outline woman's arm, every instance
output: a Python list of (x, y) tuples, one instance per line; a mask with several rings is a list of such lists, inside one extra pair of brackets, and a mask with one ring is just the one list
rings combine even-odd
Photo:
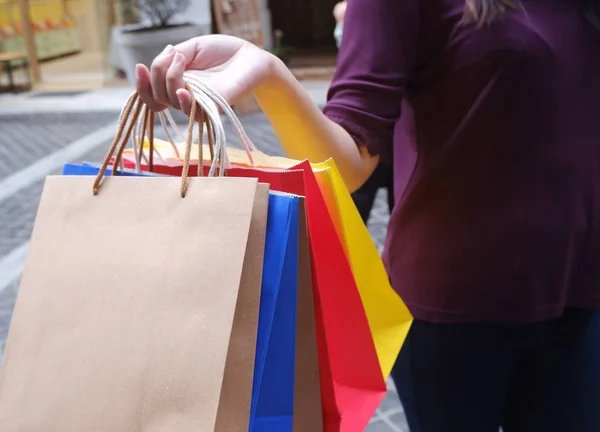
[(370, 155), (365, 147), (359, 147), (346, 130), (325, 116), (321, 110), (316, 106), (306, 91), (282, 62), (273, 55), (270, 76), (255, 89), (254, 93), (261, 107), (270, 121), (287, 155), (296, 159), (308, 159), (313, 162), (320, 162), (330, 158), (334, 159), (347, 186), (352, 191), (358, 189), (371, 175), (378, 163), (379, 157)]
[(286, 153), (291, 157), (298, 159), (307, 158), (312, 161), (322, 161), (330, 157), (334, 159), (347, 186), (352, 191), (358, 189), (370, 176), (379, 162), (379, 155), (386, 157), (390, 155), (393, 144), (394, 127), (400, 115), (402, 99), (405, 95), (407, 84), (415, 68), (417, 53), (420, 19), (419, 0), (353, 0), (344, 8), (346, 25), (353, 30), (345, 36), (346, 40), (339, 54), (336, 74), (328, 94), (328, 102), (323, 114), (314, 104), (309, 96), (280, 60), (273, 58), (268, 79), (261, 82), (254, 93), (280, 139)]
[(348, 188), (354, 190), (363, 184), (377, 165), (378, 156), (371, 156), (364, 147), (360, 148), (347, 131), (326, 117), (314, 103), (309, 95), (283, 63), (275, 56), (243, 40), (223, 35), (209, 35), (191, 39), (173, 47), (169, 47), (153, 61), (151, 71), (143, 65), (136, 66), (137, 90), (144, 101), (153, 111), (160, 111), (170, 106), (180, 109), (189, 114), (192, 100), (190, 95), (185, 89), (183, 75), (186, 71), (196, 74), (214, 88), (231, 104), (248, 93), (253, 92), (279, 138), (283, 148), (289, 157), (297, 159), (308, 159), (313, 162), (321, 162), (329, 158), (334, 159)]

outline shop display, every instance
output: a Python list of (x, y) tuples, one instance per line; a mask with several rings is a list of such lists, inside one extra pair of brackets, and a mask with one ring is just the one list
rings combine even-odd
[[(58, 0), (30, 2), (30, 13), (35, 35), (34, 39), (39, 60), (46, 60), (79, 52), (81, 48), (76, 22), (69, 17), (62, 1)], [(22, 35), (21, 19), (17, 0), (0, 0), (0, 52), (26, 52), (25, 40)]]

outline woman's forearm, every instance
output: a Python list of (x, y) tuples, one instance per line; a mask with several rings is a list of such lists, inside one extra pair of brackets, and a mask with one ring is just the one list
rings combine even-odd
[(349, 134), (341, 127), (327, 118), (314, 103), (306, 91), (282, 62), (274, 56), (270, 76), (254, 92), (258, 102), (269, 120), (282, 144), (284, 150), (291, 159), (307, 159), (313, 162), (321, 162), (329, 158), (333, 158), (348, 188), (352, 191), (361, 186), (372, 173), (378, 162), (378, 158), (372, 156), (364, 149), (359, 149)]

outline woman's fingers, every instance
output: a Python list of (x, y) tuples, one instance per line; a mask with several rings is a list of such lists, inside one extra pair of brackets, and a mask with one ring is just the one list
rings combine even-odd
[(180, 89), (176, 91), (176, 97), (177, 97), (180, 108), (186, 115), (189, 115), (191, 111), (192, 102), (192, 98), (190, 94), (186, 89), (182, 88), (180, 88)]
[(180, 105), (179, 100), (177, 95), (177, 91), (185, 87), (185, 83), (183, 79), (183, 75), (186, 67), (186, 59), (183, 54), (176, 52), (173, 59), (172, 63), (167, 71), (165, 79), (167, 95), (169, 98), (169, 103), (174, 107), (179, 109)]
[[(150, 72), (146, 66), (142, 64), (138, 64), (136, 67), (136, 89), (143, 102), (154, 112), (159, 112), (167, 108), (167, 106), (159, 103), (153, 98), (152, 87), (150, 81)], [(191, 94), (185, 89), (183, 84), (172, 93), (177, 102), (175, 106), (182, 110), (185, 114), (190, 115), (192, 103), (193, 100)], [(199, 112), (195, 113), (198, 120), (201, 116)]]
[(166, 82), (167, 73), (173, 62), (176, 52), (173, 46), (169, 45), (165, 49), (161, 54), (156, 57), (152, 63), (150, 70), (150, 77), (153, 99), (158, 103), (167, 106), (171, 104), (168, 94)]
[[(196, 103), (187, 89), (180, 89), (175, 93), (178, 100), (180, 108), (186, 115), (190, 116), (191, 112), (192, 103)], [(196, 106), (195, 121), (202, 122), (206, 121), (202, 114), (200, 106)]]
[(150, 72), (146, 66), (142, 64), (137, 64), (135, 69), (136, 79), (136, 89), (143, 102), (149, 107), (152, 111), (157, 112), (164, 110), (167, 106), (161, 104), (156, 101), (153, 96), (150, 76)]
[(143, 65), (137, 65), (136, 70), (137, 83), (136, 84), (137, 90), (144, 102), (154, 111), (160, 111), (170, 106), (180, 109), (180, 104), (176, 91), (185, 87), (183, 77), (186, 67), (186, 57), (169, 44), (160, 55), (156, 57), (152, 63), (150, 70)]

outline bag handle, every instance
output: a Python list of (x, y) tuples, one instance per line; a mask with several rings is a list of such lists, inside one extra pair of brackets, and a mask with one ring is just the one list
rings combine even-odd
[[(209, 135), (214, 135), (214, 140), (218, 143), (217, 146), (221, 152), (219, 159), (221, 164), (220, 174), (224, 173), (224, 167), (229, 165), (226, 149), (226, 135), (218, 108), (215, 103), (207, 92), (194, 91), (193, 85), (194, 84), (186, 81), (186, 88), (191, 95), (192, 99), (196, 101), (208, 117)], [(208, 175), (214, 175), (214, 170), (216, 169), (216, 165), (212, 165)], [(225, 102), (222, 109), (227, 110), (232, 110), (226, 102)], [(172, 117), (169, 114), (168, 118), (172, 122)], [(246, 152), (252, 151), (247, 147), (246, 147)]]
[[(138, 132), (136, 135), (137, 139), (134, 138), (134, 147), (135, 169), (137, 173), (141, 172), (141, 160), (143, 159), (151, 173), (153, 170), (153, 156), (155, 152), (164, 163), (165, 161), (160, 154), (154, 145), (153, 127), (154, 123), (153, 118), (146, 128), (145, 119), (138, 123)], [(198, 161), (203, 161), (204, 142), (204, 124), (206, 123), (210, 156), (211, 163), (215, 156), (215, 135), (211, 121), (206, 118), (206, 113), (202, 108), (199, 113), (199, 134), (198, 138), (199, 146), (199, 150)], [(182, 134), (169, 113), (159, 112), (159, 114), (162, 118), (167, 117), (178, 134)], [(149, 148), (149, 156), (147, 158), (143, 150), (143, 144), (148, 138)], [(197, 176), (203, 176), (202, 164), (198, 163)], [(174, 149), (177, 149), (176, 143), (172, 142)], [(166, 132), (167, 130), (165, 124), (161, 121)], [(141, 144), (138, 150), (136, 147), (140, 141)], [(155, 114), (151, 111), (149, 111), (151, 116)], [(149, 133), (146, 132), (147, 128)]]
[[(183, 77), (186, 84), (186, 88), (208, 116), (210, 120), (206, 123), (214, 128), (215, 140), (221, 140), (226, 143), (225, 132), (221, 116), (219, 112), (219, 108), (231, 122), (237, 132), (248, 158), (250, 165), (255, 165), (254, 160), (253, 153), (260, 153), (246, 132), (241, 122), (226, 100), (212, 87), (207, 83), (202, 81), (193, 74), (189, 72), (185, 72)], [(161, 118), (166, 120), (182, 141), (185, 139), (182, 134), (169, 111), (166, 110), (158, 114)], [(164, 129), (170, 143), (176, 151), (176, 158), (181, 159), (177, 151), (177, 147), (165, 123), (161, 120)], [(221, 160), (226, 166), (230, 166), (226, 152)], [(164, 160), (157, 149), (156, 151), (157, 155)]]
[[(259, 152), (258, 150), (246, 132), (241, 122), (227, 101), (212, 87), (207, 83), (201, 80), (191, 72), (184, 72), (184, 80), (187, 86), (192, 88), (196, 99), (202, 96), (209, 98), (212, 101), (213, 105), (217, 105), (231, 122), (236, 130), (243, 146), (249, 161), (252, 166), (254, 162), (253, 152)], [(223, 130), (221, 117), (217, 115), (216, 122)]]
[[(229, 165), (225, 145), (226, 140), (223, 126), (217, 106), (207, 94), (203, 92), (194, 91), (191, 85), (186, 82), (186, 88), (195, 102), (201, 108), (200, 117), (199, 152), (203, 152), (203, 147), (204, 123), (206, 123), (211, 161), (215, 160), (215, 143), (220, 152), (219, 159), (219, 165), (212, 163), (208, 175), (213, 177), (218, 166), (221, 167)], [(168, 140), (175, 152), (176, 157), (181, 160), (181, 156), (167, 125), (167, 122), (175, 132), (186, 143), (188, 138), (183, 135), (168, 109), (158, 113), (159, 118)], [(136, 172), (140, 171), (141, 160), (144, 159), (147, 164), (150, 171), (153, 170), (145, 156), (142, 148), (140, 151), (134, 150)], [(138, 123), (138, 132), (134, 135), (141, 138), (139, 140), (134, 138), (134, 148), (137, 149), (138, 141), (143, 142), (145, 136), (141, 119)], [(164, 162), (165, 160), (154, 146), (153, 140), (149, 140), (149, 155), (150, 157), (156, 153), (160, 159)], [(199, 175), (202, 171), (203, 158), (202, 155), (198, 165)], [(219, 175), (225, 175), (225, 169), (219, 169)], [(225, 109), (231, 110), (228, 105), (224, 102)], [(190, 118), (195, 121), (195, 115), (190, 114)], [(250, 142), (251, 146), (247, 149), (255, 148)]]
[[(142, 101), (135, 90), (128, 99), (126, 104), (121, 113), (118, 124), (117, 132), (97, 175), (93, 185), (93, 194), (98, 195), (102, 183), (111, 160), (114, 155), (114, 162), (112, 172), (116, 176), (116, 168), (119, 164), (124, 150), (130, 137), (142, 110), (144, 107), (144, 114), (143, 119), (145, 119), (143, 129), (148, 129), (152, 131), (154, 124), (150, 122), (154, 119), (154, 115)], [(188, 88), (192, 96), (193, 101), (188, 125), (184, 161), (184, 167), (181, 178), (181, 197), (185, 198), (189, 185), (188, 174), (196, 115), (198, 103), (191, 89)], [(222, 141), (217, 140), (216, 157), (212, 161), (209, 175), (215, 172), (217, 163), (222, 160), (225, 147)], [(202, 152), (199, 148), (199, 174), (202, 174)], [(222, 176), (224, 170), (219, 170), (219, 175)], [(151, 131), (151, 141), (153, 144), (153, 134)], [(152, 157), (152, 150), (149, 157)]]

